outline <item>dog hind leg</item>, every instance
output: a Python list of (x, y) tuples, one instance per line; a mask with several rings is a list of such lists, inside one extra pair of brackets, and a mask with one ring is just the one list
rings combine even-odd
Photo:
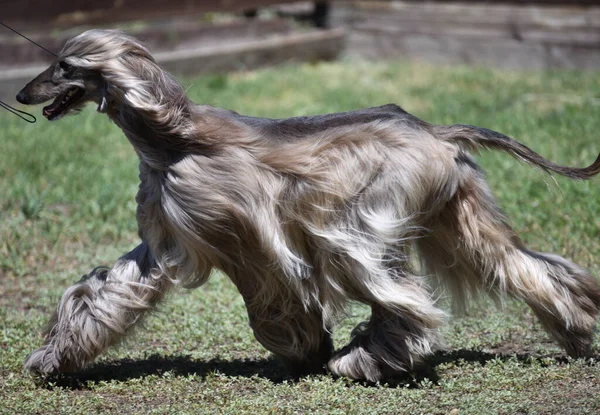
[(361, 291), (372, 294), (360, 300), (371, 304), (372, 314), (369, 321), (361, 323), (353, 330), (351, 342), (337, 353), (328, 363), (329, 370), (334, 374), (360, 380), (377, 381), (416, 369), (426, 357), (439, 348), (440, 340), (439, 328), (445, 320), (445, 314), (436, 306), (427, 289), (416, 277), (404, 275), (388, 280), (388, 285), (369, 291)]
[(497, 207), (487, 186), (482, 177), (471, 170), (466, 175), (457, 193), (430, 227), (431, 233), (417, 242), (425, 266), (445, 284), (459, 303), (467, 298), (469, 290), (484, 290), (494, 294), (508, 294), (522, 299), (532, 308), (544, 326), (569, 355), (576, 357), (586, 355), (589, 351), (600, 306), (600, 285), (588, 273), (569, 261), (557, 255), (534, 252), (526, 248), (508, 225)]
[(120, 258), (111, 269), (96, 269), (76, 283), (65, 292), (46, 330), (44, 345), (29, 355), (25, 363), (25, 369), (44, 375), (48, 375), (81, 369), (110, 346), (119, 342), (135, 323), (162, 298), (171, 286), (171, 282), (157, 269), (146, 243), (142, 243), (137, 248)]

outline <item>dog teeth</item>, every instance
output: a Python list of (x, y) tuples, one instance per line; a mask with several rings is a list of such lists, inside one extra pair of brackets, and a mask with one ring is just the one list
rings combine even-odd
[(74, 89), (69, 90), (61, 102), (61, 104), (63, 104), (67, 103), (70, 98), (75, 94), (76, 90), (76, 89), (72, 88)]

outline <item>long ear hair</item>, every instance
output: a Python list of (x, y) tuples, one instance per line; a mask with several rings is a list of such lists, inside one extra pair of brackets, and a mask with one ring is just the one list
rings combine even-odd
[(166, 133), (171, 133), (189, 126), (189, 102), (181, 85), (167, 72), (162, 70), (145, 46), (136, 40), (120, 31), (114, 30), (89, 30), (69, 40), (61, 52), (59, 58), (76, 67), (97, 71), (101, 74), (106, 83), (106, 92), (112, 99), (126, 107), (134, 109), (145, 118), (145, 122)]

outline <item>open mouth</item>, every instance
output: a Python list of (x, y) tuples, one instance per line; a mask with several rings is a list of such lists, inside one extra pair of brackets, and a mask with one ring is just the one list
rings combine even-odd
[(80, 99), (82, 98), (85, 93), (84, 89), (77, 87), (73, 87), (63, 94), (59, 95), (53, 102), (53, 103), (43, 108), (43, 116), (50, 120), (54, 120), (66, 111), (66, 110)]

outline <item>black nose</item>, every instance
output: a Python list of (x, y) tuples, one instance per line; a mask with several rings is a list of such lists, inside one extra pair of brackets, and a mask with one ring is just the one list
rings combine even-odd
[(17, 94), (16, 99), (17, 101), (22, 104), (28, 104), (29, 102), (29, 100), (23, 91), (21, 91)]

